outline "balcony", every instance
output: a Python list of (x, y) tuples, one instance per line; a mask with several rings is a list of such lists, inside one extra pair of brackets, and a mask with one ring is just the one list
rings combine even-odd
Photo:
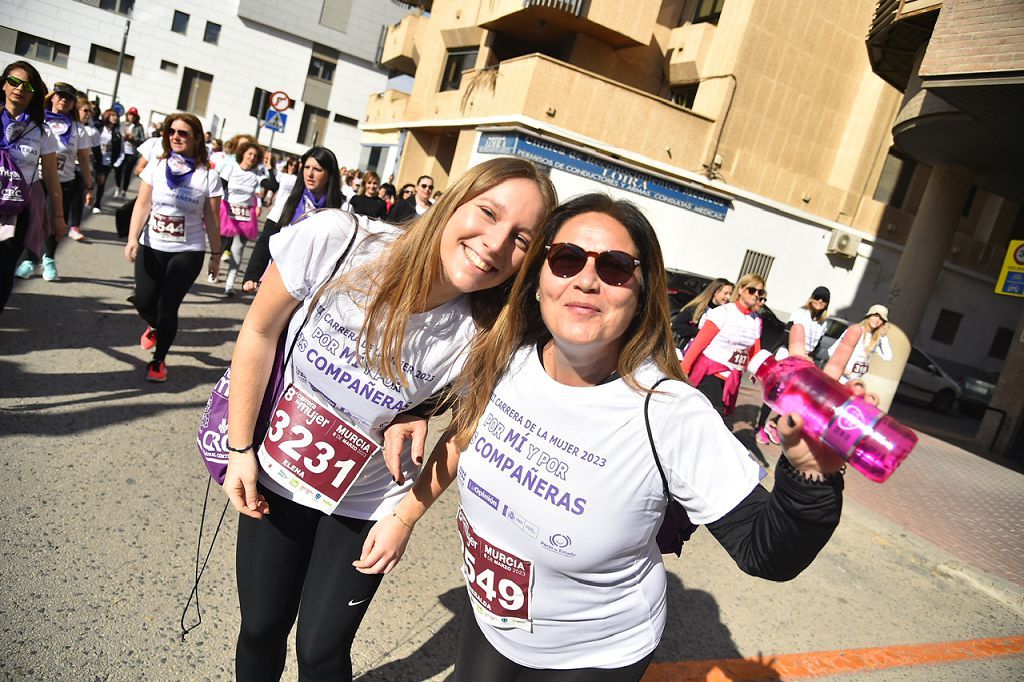
[(901, 91), (906, 90), (910, 77), (914, 72), (917, 55), (930, 38), (942, 3), (935, 0), (878, 0), (873, 20), (867, 38), (868, 52), (873, 71), (881, 78)]
[(571, 131), (575, 136), (594, 139), (608, 146), (622, 148), (681, 168), (700, 168), (715, 126), (714, 120), (682, 108), (656, 96), (626, 86), (543, 55), (535, 54), (503, 61), (497, 69), (464, 72), (460, 89), (388, 104), (383, 101), (390, 93), (372, 96), (364, 129), (381, 131), (402, 128), (438, 129), (488, 124), (515, 123), (527, 118), (539, 122), (539, 127)]
[(574, 34), (581, 33), (616, 48), (645, 45), (650, 43), (661, 2), (656, 0), (636, 0), (626, 3), (615, 0), (592, 0), (585, 2), (578, 0), (490, 0), (479, 3), (478, 24), (484, 28), (511, 36), (530, 45), (552, 45), (571, 40)]
[(702, 76), (702, 66), (711, 46), (717, 26), (709, 21), (695, 24), (687, 24), (672, 30), (667, 47), (668, 51), (666, 58), (666, 75), (671, 87), (699, 82)]
[(416, 67), (419, 61), (419, 55), (415, 39), (417, 29), (425, 19), (420, 14), (411, 14), (406, 16), (399, 22), (389, 27), (383, 42), (380, 59), (381, 66), (409, 75), (415, 75)]
[(388, 90), (371, 95), (368, 102), (365, 121), (369, 123), (383, 121), (396, 121), (405, 119), (406, 112), (410, 97), (408, 93), (395, 90)]

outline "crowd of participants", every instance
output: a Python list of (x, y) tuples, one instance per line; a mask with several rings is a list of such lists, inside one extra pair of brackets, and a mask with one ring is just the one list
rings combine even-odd
[[(81, 240), (81, 219), (92, 199), (97, 212), (112, 169), (115, 198), (124, 198), (133, 173), (139, 176), (138, 196), (117, 209), (126, 219), (124, 253), (135, 269), (134, 306), (147, 325), (139, 344), (153, 351), (146, 378), (163, 382), (183, 297), (203, 270), (233, 296), (248, 244), (255, 241), (240, 288), (255, 293), (234, 347), (225, 492), (240, 516), (235, 558), (241, 621), (235, 657), (238, 679), (279, 680), (285, 664), (288, 634), (297, 620), (296, 655), (300, 680), (352, 679), (351, 644), (381, 581), (400, 561), (416, 523), (445, 489), (457, 480), (463, 501), (456, 524), (464, 549), (457, 557), (467, 584), (466, 612), (454, 657), (456, 680), (640, 680), (651, 661), (667, 621), (666, 572), (655, 536), (674, 505), (708, 529), (744, 572), (772, 580), (793, 579), (815, 558), (840, 521), (844, 460), (802, 434), (800, 415), (787, 415), (774, 430), (783, 447), (771, 492), (759, 483), (765, 473), (722, 420), (733, 409), (741, 370), (759, 346), (766, 282), (750, 273), (734, 284), (718, 279), (687, 309), (685, 348), (677, 348), (668, 314), (664, 263), (654, 229), (637, 206), (598, 193), (559, 201), (547, 176), (524, 159), (497, 158), (472, 167), (440, 196), (428, 175), (397, 188), (371, 172), (348, 171), (328, 148), (314, 147), (298, 158), (277, 159), (249, 136), (212, 140), (194, 115), (175, 112), (146, 140), (135, 113), (98, 112), (65, 83), (48, 90), (31, 64), (16, 62), (4, 69), (3, 147), (27, 184), (27, 207), (4, 216), (0, 253), (3, 305), (16, 275), (57, 279), (56, 247), (66, 234)], [(382, 455), (370, 460), (329, 515), (267, 474), (268, 443), (253, 438), (279, 341), (312, 336), (376, 389), (368, 394), (323, 372), (310, 352), (291, 355), (285, 373), (309, 410), (327, 411), (384, 446)], [(863, 394), (859, 379), (873, 355), (887, 353), (885, 307), (875, 306), (834, 348), (827, 371)], [(809, 355), (820, 338), (830, 292), (819, 286), (793, 320), (801, 329), (779, 353)], [(451, 425), (424, 463), (425, 421), (440, 405), (453, 409)], [(319, 443), (304, 458), (309, 471), (323, 471), (335, 452)], [(290, 418), (281, 397), (269, 433), (284, 432)], [(256, 219), (269, 208), (262, 232)]]

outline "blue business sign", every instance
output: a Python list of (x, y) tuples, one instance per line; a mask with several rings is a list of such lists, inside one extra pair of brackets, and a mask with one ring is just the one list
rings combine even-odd
[(584, 152), (517, 132), (482, 132), (478, 147), (479, 153), (519, 156), (537, 163), (688, 210), (724, 222), (731, 203), (728, 199), (708, 193), (656, 176), (619, 165)]

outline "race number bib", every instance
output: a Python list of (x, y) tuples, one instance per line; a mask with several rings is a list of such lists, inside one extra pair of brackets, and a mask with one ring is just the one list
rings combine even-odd
[(112, 162), (112, 152), (111, 145), (108, 141), (108, 143), (101, 143), (100, 147), (103, 166), (110, 166)]
[(67, 158), (64, 154), (58, 153), (56, 156), (57, 162), (57, 166), (58, 174), (62, 174), (66, 165)]
[(864, 375), (868, 370), (868, 364), (865, 362), (856, 362), (853, 366), (850, 373), (854, 376), (859, 377)]
[(457, 519), (463, 551), (463, 573), (475, 613), (496, 628), (516, 628), (532, 632), (531, 597), (533, 578), (533, 562), (519, 557), (492, 544), (473, 530), (463, 510), (460, 508)]
[(251, 205), (229, 204), (229, 210), (232, 218), (237, 221), (243, 221), (248, 222), (251, 218)]
[(184, 216), (168, 216), (155, 213), (151, 213), (151, 218), (150, 225), (152, 232), (160, 238), (166, 241), (182, 242), (186, 241), (185, 228), (185, 220)]
[(275, 406), (269, 429), (259, 452), (259, 460), (263, 470), (282, 486), (291, 489), (295, 502), (328, 514), (333, 513), (367, 463), (381, 448), (372, 438), (294, 386), (289, 384)]
[(749, 349), (735, 350), (730, 358), (729, 363), (735, 367), (742, 369), (747, 366)]

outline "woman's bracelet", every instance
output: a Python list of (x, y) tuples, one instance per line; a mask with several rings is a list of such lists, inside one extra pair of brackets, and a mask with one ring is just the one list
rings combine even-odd
[(240, 453), (244, 453), (254, 448), (255, 443), (250, 443), (249, 445), (239, 449), (231, 447), (230, 444), (226, 445), (226, 449), (232, 452)]
[(399, 520), (401, 524), (405, 526), (408, 530), (413, 530), (413, 526), (406, 522), (402, 517), (397, 514), (397, 511), (393, 511), (391, 515)]

